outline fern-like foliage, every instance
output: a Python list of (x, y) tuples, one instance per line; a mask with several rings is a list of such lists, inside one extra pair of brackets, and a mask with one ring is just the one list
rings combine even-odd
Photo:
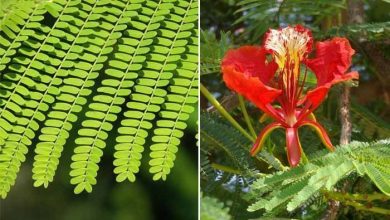
[[(309, 163), (286, 171), (277, 172), (258, 179), (251, 185), (253, 198), (256, 202), (251, 205), (247, 210), (252, 211), (263, 209), (270, 213), (274, 213), (281, 209), (286, 209), (291, 212), (309, 201), (314, 197), (317, 197), (325, 190), (331, 191), (339, 181), (353, 173), (357, 173), (358, 175), (368, 177), (378, 188), (385, 195), (390, 196), (390, 172), (389, 160), (390, 156), (390, 139), (380, 141), (371, 143), (357, 142), (353, 142), (349, 145), (339, 146), (334, 153), (328, 153), (324, 151), (317, 153)], [(262, 196), (259, 200), (259, 196)]]
[[(198, 38), (197, 22), (198, 4), (197, 0), (120, 0), (116, 1), (102, 0), (54, 0), (49, 2), (45, 1), (33, 1), (13, 14), (2, 17), (0, 33), (0, 150), (0, 194), (4, 199), (14, 183), (21, 165), (29, 148), (35, 147), (35, 157), (33, 167), (34, 186), (47, 186), (53, 180), (64, 147), (74, 148), (70, 174), (71, 184), (75, 185), (75, 194), (84, 191), (90, 192), (97, 181), (96, 177), (108, 136), (117, 135), (115, 149), (114, 171), (118, 182), (126, 180), (135, 181), (143, 151), (147, 147), (151, 149), (150, 169), (154, 180), (165, 179), (172, 167), (189, 114), (193, 112), (197, 99), (198, 72), (197, 68)], [(78, 134), (74, 143), (69, 141), (71, 132), (77, 128)], [(149, 137), (152, 142), (151, 146), (147, 145)], [(33, 146), (36, 135), (38, 143)]]
[(266, 32), (269, 27), (277, 27), (287, 19), (290, 24), (294, 22), (299, 23), (303, 22), (314, 17), (314, 22), (319, 22), (327, 16), (334, 16), (346, 7), (346, 1), (330, 0), (317, 0), (313, 1), (309, 0), (281, 0), (283, 1), (275, 0), (244, 0), (242, 1), (237, 1), (237, 5), (240, 8), (235, 12), (242, 14), (234, 23), (250, 23), (252, 24), (245, 29), (244, 35), (252, 41), (257, 42), (260, 36), (261, 36)]
[(200, 40), (201, 40), (200, 51), (202, 55), (200, 59), (201, 63), (201, 74), (204, 75), (214, 73), (220, 73), (220, 65), (222, 58), (231, 45), (231, 43), (229, 40), (229, 33), (220, 33), (221, 35), (218, 41), (214, 32), (208, 31), (201, 31)]
[(374, 114), (368, 109), (363, 106), (358, 104), (352, 101), (351, 106), (352, 118), (354, 123), (359, 126), (355, 126), (367, 137), (382, 138), (390, 137), (390, 125), (384, 120)]
[(283, 170), (284, 168), (280, 161), (271, 154), (265, 151), (261, 151), (255, 158), (252, 158), (249, 153), (249, 150), (251, 146), (251, 142), (244, 136), (232, 127), (223, 122), (223, 120), (217, 116), (212, 114), (201, 112), (201, 120), (202, 122), (200, 128), (201, 140), (201, 144), (202, 148), (214, 148), (225, 152), (234, 167), (238, 168), (242, 170), (249, 169), (254, 166), (253, 164), (256, 160), (266, 162), (270, 166), (277, 170)]
[[(255, 179), (259, 172), (256, 168), (261, 167), (263, 171), (281, 170), (285, 168), (280, 161), (271, 154), (264, 150), (255, 157), (250, 156), (249, 151), (251, 144), (250, 140), (227, 123), (216, 114), (213, 114), (201, 112), (200, 141), (202, 147), (200, 157), (202, 191), (206, 193), (212, 194), (229, 201), (231, 210), (230, 213), (233, 216), (239, 216), (244, 219), (255, 217), (252, 214), (245, 211), (249, 204), (241, 198), (248, 189), (248, 185)], [(215, 157), (221, 154), (226, 156), (222, 158)]]
[(341, 27), (337, 27), (330, 29), (327, 33), (322, 36), (326, 38), (333, 36), (345, 36), (353, 38), (356, 36), (359, 36), (359, 38), (369, 41), (385, 40), (389, 38), (390, 36), (390, 22), (380, 22), (376, 23), (357, 24), (353, 25), (346, 25)]
[(202, 201), (200, 209), (200, 213), (201, 213), (200, 219), (205, 220), (220, 220), (222, 219), (227, 220), (231, 219), (231, 217), (228, 212), (229, 212), (229, 208), (224, 208), (224, 204), (219, 201), (215, 198), (213, 198), (206, 196), (202, 196)]

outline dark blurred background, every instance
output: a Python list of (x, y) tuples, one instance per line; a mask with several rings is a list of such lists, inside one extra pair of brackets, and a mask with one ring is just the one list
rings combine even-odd
[(166, 181), (154, 182), (148, 171), (149, 167), (148, 163), (149, 155), (148, 148), (144, 150), (140, 174), (138, 173), (136, 182), (116, 183), (113, 171), (113, 152), (114, 140), (108, 140), (98, 173), (97, 182), (91, 194), (85, 193), (76, 196), (73, 192), (73, 186), (69, 183), (70, 159), (73, 152), (73, 140), (69, 140), (64, 150), (54, 181), (47, 189), (33, 187), (32, 174), (33, 152), (32, 148), (27, 156), (27, 161), (23, 164), (15, 185), (10, 192), (5, 200), (0, 200), (0, 220), (128, 220), (135, 219), (139, 220), (160, 219), (197, 219), (198, 208), (198, 150), (195, 137), (197, 129), (197, 111), (194, 112), (188, 122), (188, 128), (180, 146), (174, 166)]

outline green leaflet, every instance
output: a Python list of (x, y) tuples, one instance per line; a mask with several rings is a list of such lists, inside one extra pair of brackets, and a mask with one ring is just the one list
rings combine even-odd
[[(0, 194), (4, 199), (14, 183), (21, 164), (25, 159), (28, 149), (32, 149), (32, 139), (38, 135), (38, 142), (35, 146), (33, 173), (34, 186), (47, 186), (53, 181), (64, 147), (74, 147), (70, 174), (75, 193), (90, 192), (97, 181), (97, 174), (108, 136), (117, 134), (114, 158), (114, 172), (119, 182), (126, 180), (135, 181), (147, 138), (157, 142), (151, 146), (151, 158), (156, 166), (169, 165), (163, 173), (154, 168), (164, 180), (173, 164), (188, 116), (194, 109), (197, 99), (197, 58), (197, 5), (197, 1), (161, 0), (150, 1), (142, 0), (120, 0), (116, 1), (94, 0), (83, 1), (75, 0), (57, 0), (49, 2), (42, 1), (22, 7), (15, 3), (17, 15), (2, 17), (0, 36), (0, 73), (3, 77), (0, 84)], [(50, 26), (40, 24), (47, 12), (54, 17), (54, 23)], [(71, 130), (78, 128), (78, 136), (73, 144), (68, 141)], [(163, 147), (156, 147), (162, 140), (170, 144)], [(166, 117), (167, 120), (156, 121), (156, 117)], [(153, 131), (157, 134), (153, 138), (147, 135)], [(153, 159), (165, 157), (169, 160), (165, 161)], [(169, 104), (176, 98), (175, 105)], [(114, 131), (115, 124), (121, 125)], [(116, 120), (123, 117), (121, 121)]]

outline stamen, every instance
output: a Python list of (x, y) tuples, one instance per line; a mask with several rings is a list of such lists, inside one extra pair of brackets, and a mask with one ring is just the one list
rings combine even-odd
[(271, 29), (266, 39), (265, 44), (265, 49), (271, 50), (275, 52), (275, 59), (280, 68), (285, 64), (285, 59), (288, 54), (295, 62), (299, 62), (307, 51), (307, 46), (311, 39), (310, 35), (305, 31), (298, 31), (293, 27), (287, 27), (280, 30), (275, 30)]
[(308, 102), (307, 101), (305, 105), (301, 110), (300, 115), (299, 115), (297, 120), (299, 121), (303, 119), (313, 111), (313, 109), (311, 109), (312, 105), (309, 101)]
[[(302, 30), (297, 27), (289, 27), (279, 30), (270, 30), (265, 41), (265, 48), (272, 51), (273, 57), (279, 67), (278, 86), (282, 91), (282, 95), (278, 98), (280, 103), (289, 119), (289, 123), (293, 123), (296, 119), (295, 112), (299, 97), (303, 89), (304, 81), (301, 87), (299, 80), (300, 78), (300, 63), (309, 51), (311, 47), (311, 36), (308, 31)], [(306, 71), (305, 73), (304, 80), (306, 80)]]
[[(299, 86), (299, 91), (297, 96), (297, 100), (299, 99), (300, 95), (301, 95), (304, 88), (305, 83), (307, 75), (307, 67), (305, 66), (304, 78), (303, 79), (300, 88)], [(299, 84), (299, 81), (298, 82)]]

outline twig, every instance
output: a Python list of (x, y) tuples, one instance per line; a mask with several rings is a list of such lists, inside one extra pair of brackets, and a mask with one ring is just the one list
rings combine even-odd
[(354, 207), (358, 210), (366, 211), (371, 212), (387, 215), (390, 215), (390, 210), (377, 207), (371, 207), (357, 202), (347, 201), (342, 201), (343, 204), (349, 205)]
[(202, 93), (207, 99), (221, 114), (223, 116), (236, 128), (245, 136), (250, 140), (253, 142), (255, 141), (255, 138), (250, 135), (250, 134), (246, 132), (246, 130), (242, 128), (238, 122), (231, 116), (215, 98), (207, 89), (207, 88), (202, 85), (204, 84), (200, 84), (200, 89)]
[(331, 191), (324, 191), (323, 193), (328, 197), (330, 197), (340, 201), (343, 200), (349, 200), (368, 201), (378, 200), (385, 201), (390, 200), (390, 196), (388, 196), (384, 194), (379, 193), (367, 194), (350, 194), (337, 192)]
[[(341, 129), (340, 144), (343, 145), (347, 144), (351, 141), (352, 127), (350, 116), (350, 89), (347, 85), (343, 85), (342, 92), (340, 99), (340, 111)], [(347, 10), (345, 11), (347, 14), (347, 18), (346, 23), (363, 23), (364, 7), (364, 2), (361, 0), (347, 0)], [(321, 218), (324, 220), (333, 220), (337, 219), (337, 216), (340, 209), (340, 202), (332, 199), (329, 199), (329, 206), (325, 213), (325, 215)], [(349, 181), (346, 181), (340, 191), (345, 191), (349, 186)], [(338, 14), (338, 25), (342, 24), (341, 14)]]
[(240, 175), (242, 174), (241, 171), (227, 166), (215, 163), (212, 163), (211, 166), (212, 168), (226, 172), (234, 174), (238, 174)]
[(325, 196), (330, 199), (339, 201), (340, 202), (346, 205), (352, 206), (358, 210), (366, 211), (371, 212), (387, 215), (390, 215), (390, 210), (378, 207), (371, 206), (370, 204), (363, 204), (355, 201), (358, 200), (370, 201), (375, 200), (389, 200), (390, 198), (390, 197), (386, 196), (387, 195), (377, 193), (375, 194), (347, 194), (336, 192), (331, 192), (329, 191), (324, 193)]
[(345, 145), (347, 144), (351, 141), (351, 137), (352, 127), (350, 116), (350, 92), (351, 88), (347, 85), (341, 85), (343, 86), (341, 95), (340, 100), (340, 109), (341, 129), (340, 143), (341, 145)]
[(254, 129), (250, 120), (250, 118), (247, 111), (245, 106), (245, 102), (242, 96), (240, 95), (238, 95), (239, 102), (241, 110), (243, 114), (245, 121), (250, 132), (253, 137), (256, 138), (256, 133)]

